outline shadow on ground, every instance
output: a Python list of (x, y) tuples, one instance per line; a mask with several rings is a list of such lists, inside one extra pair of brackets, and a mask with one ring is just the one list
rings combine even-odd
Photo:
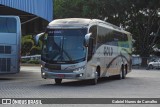
[[(97, 86), (95, 85), (91, 85), (90, 80), (87, 80), (75, 81), (76, 80), (72, 81), (74, 80), (68, 81), (63, 82), (63, 79), (61, 84), (55, 84), (54, 79), (53, 80), (51, 84), (44, 84), (39, 86), (42, 87), (61, 87), (65, 86), (69, 87), (67, 86), (72, 87), (78, 87), (93, 86)], [(98, 81), (97, 85), (102, 84), (111, 83), (109, 82), (121, 81), (117, 79), (113, 78), (115, 77), (110, 77), (106, 78), (107, 77), (98, 79)]]

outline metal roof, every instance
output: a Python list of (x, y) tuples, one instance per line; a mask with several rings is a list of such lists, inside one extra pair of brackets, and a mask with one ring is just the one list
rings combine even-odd
[(13, 8), (33, 14), (46, 20), (50, 22), (51, 21), (53, 20), (53, 0), (0, 0), (0, 4)]

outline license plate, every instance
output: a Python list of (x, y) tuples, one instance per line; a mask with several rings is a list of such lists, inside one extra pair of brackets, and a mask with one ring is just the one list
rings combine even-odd
[(60, 78), (64, 78), (66, 76), (63, 74), (57, 74), (57, 77)]

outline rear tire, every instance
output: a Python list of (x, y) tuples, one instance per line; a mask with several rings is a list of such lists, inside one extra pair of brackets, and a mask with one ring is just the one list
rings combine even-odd
[(124, 66), (122, 66), (121, 69), (119, 76), (118, 74), (118, 79), (121, 80), (121, 79), (125, 79), (126, 75), (124, 68)]
[(121, 72), (122, 72), (122, 79), (125, 79), (126, 75), (124, 68)]
[(57, 84), (61, 84), (62, 80), (63, 79), (55, 79), (55, 83)]

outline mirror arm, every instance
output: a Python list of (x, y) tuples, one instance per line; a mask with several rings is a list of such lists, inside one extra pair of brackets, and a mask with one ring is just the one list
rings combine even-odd
[(85, 35), (85, 45), (84, 43), (85, 47), (88, 47), (89, 41), (89, 40), (91, 37), (92, 33), (89, 33)]
[(40, 33), (35, 36), (36, 45), (38, 45), (39, 38), (43, 35), (44, 35), (44, 32)]

